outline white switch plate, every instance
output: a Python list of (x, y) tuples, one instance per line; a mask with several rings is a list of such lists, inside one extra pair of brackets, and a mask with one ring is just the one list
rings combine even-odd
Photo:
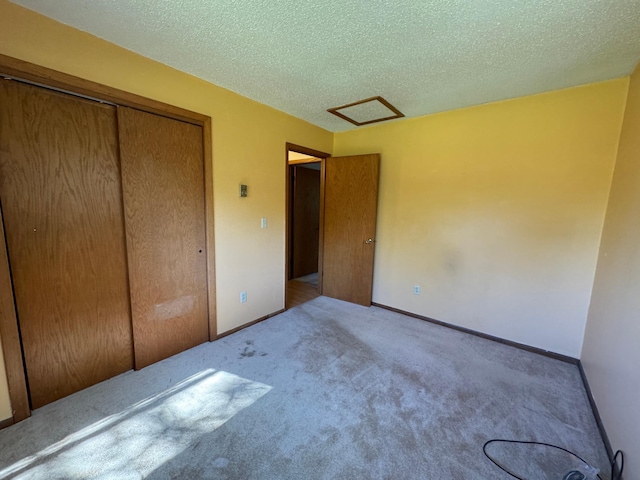
[(242, 291), (240, 294), (240, 302), (242, 303), (246, 303), (247, 301), (247, 293), (246, 291)]
[(262, 217), (261, 220), (261, 227), (262, 229), (266, 229), (267, 227), (267, 219), (266, 217)]
[(416, 295), (420, 295), (421, 291), (421, 289), (419, 285), (414, 285), (413, 290), (413, 294)]

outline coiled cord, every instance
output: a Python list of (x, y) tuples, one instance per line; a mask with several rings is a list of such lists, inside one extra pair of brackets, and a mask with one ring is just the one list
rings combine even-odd
[[(486, 457), (495, 465), (503, 471), (513, 477), (519, 480), (527, 480), (508, 471), (488, 454), (486, 449), (489, 444), (496, 442), (500, 442), (525, 445), (536, 445), (549, 447), (557, 449), (567, 453), (571, 455), (587, 465), (589, 465), (587, 462), (575, 453), (571, 451), (556, 445), (541, 442), (516, 440), (496, 439), (491, 439), (483, 444), (483, 451)], [(624, 467), (624, 455), (622, 451), (618, 450), (613, 457), (611, 464), (611, 480), (621, 480)], [(603, 480), (599, 474), (596, 475), (599, 480)], [(620, 459), (620, 465), (618, 470), (618, 459)]]

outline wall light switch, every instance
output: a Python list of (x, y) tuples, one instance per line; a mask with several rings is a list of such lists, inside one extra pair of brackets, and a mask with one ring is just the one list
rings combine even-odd
[(267, 219), (266, 217), (262, 217), (261, 220), (261, 227), (262, 229), (266, 229), (267, 227)]
[(421, 291), (421, 289), (419, 285), (414, 285), (413, 290), (413, 294), (416, 295), (420, 295)]
[(240, 294), (240, 302), (242, 303), (246, 303), (247, 301), (247, 293), (246, 291), (242, 291)]
[(247, 197), (248, 195), (248, 190), (247, 185), (241, 184), (240, 187), (240, 197)]

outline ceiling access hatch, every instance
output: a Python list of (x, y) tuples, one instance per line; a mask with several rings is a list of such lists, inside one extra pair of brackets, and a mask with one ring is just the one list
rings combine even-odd
[(381, 96), (376, 96), (345, 105), (328, 109), (327, 111), (357, 126), (360, 126), (403, 117), (405, 115), (392, 105)]

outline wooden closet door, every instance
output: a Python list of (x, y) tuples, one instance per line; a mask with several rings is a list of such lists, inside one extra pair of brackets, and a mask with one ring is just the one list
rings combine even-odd
[(118, 106), (118, 118), (124, 198), (125, 218), (135, 352), (135, 365), (138, 369), (204, 342), (208, 340), (208, 321), (203, 162), (203, 133), (201, 127), (156, 115)]
[(1, 81), (0, 86), (0, 196), (4, 217), (8, 250), (32, 407), (36, 408), (130, 369), (133, 365), (131, 331), (117, 138), (116, 112), (114, 107), (12, 81)]

